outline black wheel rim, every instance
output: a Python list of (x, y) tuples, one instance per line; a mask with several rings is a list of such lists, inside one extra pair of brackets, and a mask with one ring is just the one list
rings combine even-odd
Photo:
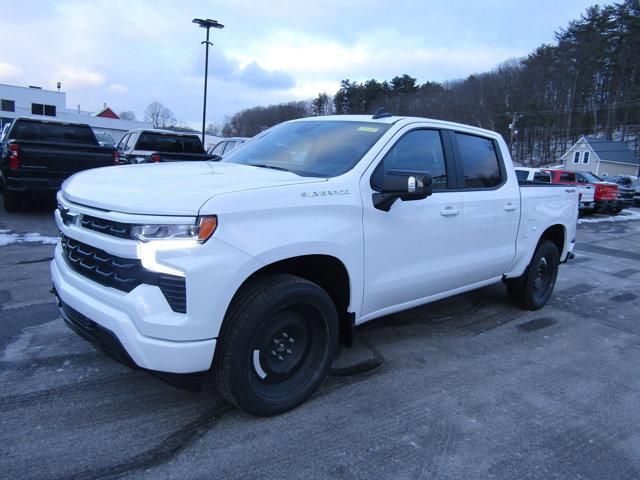
[(536, 267), (536, 270), (533, 282), (534, 298), (537, 300), (543, 300), (547, 295), (553, 282), (554, 274), (553, 260), (552, 255), (548, 254), (541, 257)]
[(296, 375), (309, 359), (309, 354), (316, 335), (314, 320), (314, 311), (303, 305), (294, 305), (285, 308), (275, 313), (265, 322), (256, 335), (253, 342), (251, 355), (254, 377), (264, 385), (275, 385), (284, 383), (296, 376)]

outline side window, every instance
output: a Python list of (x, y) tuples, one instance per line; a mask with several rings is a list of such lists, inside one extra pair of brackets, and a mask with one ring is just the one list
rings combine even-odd
[(213, 149), (211, 153), (213, 155), (223, 156), (222, 155), (226, 142), (224, 141), (220, 142), (213, 148)]
[(388, 151), (382, 162), (384, 171), (397, 170), (406, 170), (420, 172), (428, 172), (432, 177), (434, 190), (442, 190), (447, 188), (447, 176), (443, 148), (439, 131), (435, 130), (422, 129), (410, 131), (398, 140), (394, 146)]
[(458, 149), (461, 159), (465, 188), (490, 188), (498, 186), (502, 180), (498, 156), (495, 149), (494, 142), (490, 139), (480, 137), (473, 135), (458, 133), (454, 133), (457, 140)]
[(573, 183), (576, 182), (576, 175), (573, 173), (567, 172), (563, 172), (565, 173), (561, 173), (559, 181), (562, 182), (569, 182)]
[(235, 148), (237, 142), (233, 141), (229, 141), (226, 146), (224, 150), (224, 153), (227, 153)]

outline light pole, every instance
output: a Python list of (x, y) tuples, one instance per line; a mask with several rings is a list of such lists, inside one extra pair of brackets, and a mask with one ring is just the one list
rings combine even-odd
[(215, 20), (209, 19), (199, 19), (197, 18), (192, 20), (192, 23), (196, 23), (202, 28), (206, 28), (206, 40), (200, 43), (205, 45), (206, 49), (205, 58), (205, 66), (204, 89), (203, 111), (202, 130), (202, 143), (204, 148), (206, 149), (205, 140), (206, 114), (207, 90), (208, 68), (208, 61), (209, 45), (213, 45), (209, 40), (209, 31), (211, 27), (221, 29), (225, 27)]

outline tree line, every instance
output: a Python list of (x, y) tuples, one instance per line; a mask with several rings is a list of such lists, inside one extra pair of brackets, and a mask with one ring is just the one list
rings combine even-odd
[(543, 44), (524, 58), (508, 60), (490, 71), (451, 81), (418, 83), (417, 79), (407, 74), (397, 76), (388, 81), (369, 80), (361, 82), (344, 79), (334, 94), (321, 93), (314, 99), (245, 109), (227, 119), (221, 129), (224, 136), (252, 136), (269, 127), (286, 120), (315, 115), (350, 114), (371, 114), (383, 107), (392, 114), (426, 117), (470, 124), (500, 132), (510, 145), (515, 160), (523, 164), (538, 165), (553, 163), (584, 133), (627, 142), (640, 155), (640, 0), (627, 0), (613, 5), (589, 7), (581, 16), (557, 32), (554, 44)]

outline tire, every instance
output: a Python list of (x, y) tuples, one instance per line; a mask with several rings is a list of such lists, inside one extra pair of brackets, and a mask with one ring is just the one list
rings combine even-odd
[(309, 398), (319, 386), (330, 367), (336, 351), (339, 327), (337, 310), (330, 296), (319, 286), (296, 276), (285, 274), (272, 274), (257, 278), (241, 288), (234, 298), (223, 323), (214, 358), (214, 372), (217, 388), (226, 399), (248, 413), (263, 416), (277, 415), (298, 406)]
[(527, 310), (537, 310), (543, 307), (547, 302), (554, 288), (557, 276), (559, 264), (559, 253), (556, 246), (553, 242), (546, 240), (542, 240), (539, 244), (528, 267), (522, 276), (507, 281), (507, 292), (509, 297), (520, 306)]
[(14, 192), (9, 191), (5, 190), (4, 193), (4, 207), (5, 211), (9, 212), (13, 212), (20, 211), (23, 206), (23, 200), (21, 195)]
[(623, 207), (614, 207), (609, 210), (609, 212), (610, 214), (615, 215), (619, 214), (623, 209)]

